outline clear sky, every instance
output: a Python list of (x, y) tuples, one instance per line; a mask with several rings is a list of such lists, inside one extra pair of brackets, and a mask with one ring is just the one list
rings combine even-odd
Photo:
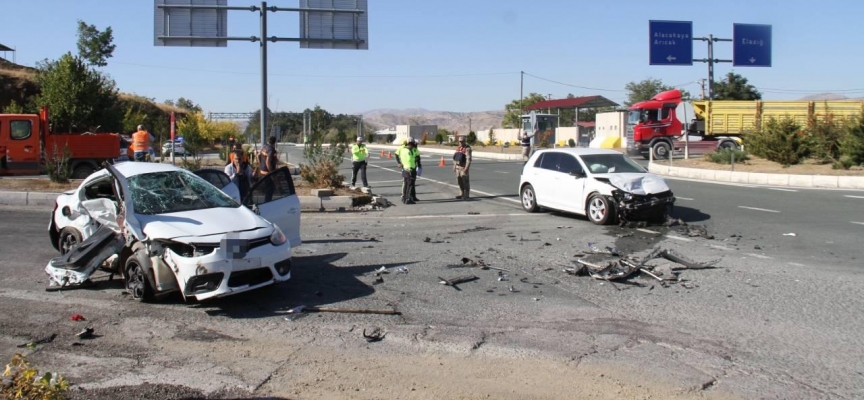
[[(817, 92), (840, 92), (851, 97), (864, 96), (864, 57), (859, 40), (864, 37), (864, 2), (857, 0), (825, 0), (817, 2), (773, 2), (758, 0), (681, 1), (487, 0), (369, 0), (370, 39), (368, 51), (299, 49), (298, 43), (271, 43), (269, 56), (271, 109), (291, 112), (318, 104), (331, 112), (354, 113), (380, 108), (421, 108), (451, 111), (480, 111), (501, 109), (520, 94), (520, 71), (558, 82), (602, 90), (566, 86), (525, 76), (525, 93), (536, 92), (555, 97), (599, 94), (622, 103), (625, 83), (654, 77), (699, 94), (698, 79), (707, 78), (707, 64), (697, 63), (692, 66), (648, 66), (648, 20), (693, 21), (694, 36), (732, 37), (732, 23), (772, 24), (773, 28), (773, 68), (735, 68), (763, 91), (765, 99), (794, 99)], [(154, 0), (0, 0), (0, 43), (18, 48), (17, 62), (28, 65), (75, 50), (77, 18), (101, 28), (112, 26), (117, 48), (104, 71), (114, 78), (121, 90), (161, 100), (188, 97), (209, 111), (236, 112), (252, 111), (260, 108), (259, 45), (251, 42), (230, 42), (227, 48), (195, 48), (155, 47), (153, 42)], [(250, 36), (259, 34), (257, 13), (245, 11), (229, 11), (229, 36)], [(269, 13), (269, 35), (297, 37), (298, 14), (293, 12)], [(732, 59), (732, 43), (717, 43), (714, 57)], [(268, 5), (296, 7), (298, 0), (271, 0)], [(706, 57), (705, 42), (695, 42), (694, 57)], [(715, 73), (718, 78), (733, 69), (731, 64), (718, 64)], [(228, 0), (233, 7), (260, 4), (250, 0)]]

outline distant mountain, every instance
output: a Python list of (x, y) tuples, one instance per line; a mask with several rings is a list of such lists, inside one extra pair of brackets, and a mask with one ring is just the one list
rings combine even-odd
[(806, 96), (801, 98), (800, 100), (812, 101), (819, 100), (847, 100), (851, 99), (844, 95), (832, 93), (820, 93)]
[(378, 109), (367, 111), (362, 113), (364, 121), (379, 128), (384, 129), (398, 125), (436, 125), (440, 128), (465, 133), (469, 131), (469, 117), (471, 121), (470, 126), (474, 131), (487, 129), (491, 127), (500, 128), (505, 112), (501, 111), (461, 112), (433, 111), (417, 108), (411, 109)]

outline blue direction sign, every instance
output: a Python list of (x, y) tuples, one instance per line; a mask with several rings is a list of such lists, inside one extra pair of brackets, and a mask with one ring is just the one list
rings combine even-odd
[(649, 21), (649, 65), (684, 65), (689, 66), (693, 64), (693, 50), (692, 21)]
[(772, 25), (742, 24), (733, 24), (733, 66), (750, 67), (771, 67), (771, 63), (772, 53), (771, 49)]

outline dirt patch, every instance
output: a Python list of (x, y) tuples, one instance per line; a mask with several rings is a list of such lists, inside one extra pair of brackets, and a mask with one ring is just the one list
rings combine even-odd
[(13, 191), (20, 191), (24, 192), (28, 191), (41, 192), (61, 192), (77, 188), (81, 182), (80, 180), (74, 180), (64, 184), (52, 182), (46, 178), (36, 178), (18, 179), (4, 178), (0, 180), (0, 190)]
[[(743, 163), (736, 163), (733, 171), (740, 172), (771, 173), (784, 174), (807, 175), (850, 176), (864, 176), (864, 170), (841, 170), (833, 169), (830, 164), (818, 164), (812, 161), (808, 160), (801, 164), (785, 167), (777, 163), (763, 159), (751, 156), (751, 159)], [(671, 166), (676, 167), (692, 168), (731, 171), (731, 166), (727, 164), (719, 164), (700, 158), (686, 160), (678, 159), (672, 161)], [(668, 160), (655, 161), (658, 165), (669, 166), (670, 164)]]

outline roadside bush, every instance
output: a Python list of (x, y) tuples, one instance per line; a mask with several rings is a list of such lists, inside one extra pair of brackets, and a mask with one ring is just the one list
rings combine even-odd
[(344, 154), (347, 148), (344, 144), (333, 144), (325, 148), (319, 140), (311, 143), (304, 149), (304, 157), (309, 161), (310, 165), (300, 165), (300, 171), (301, 177), (307, 182), (319, 188), (331, 188), (336, 189), (342, 187), (345, 177), (339, 173), (338, 167), (344, 160)]
[(714, 152), (705, 154), (705, 158), (709, 161), (720, 164), (731, 164), (733, 155), (736, 163), (746, 161), (750, 159), (748, 151), (737, 149), (719, 148)]
[(470, 131), (466, 137), (466, 140), (467, 144), (474, 146), (477, 142), (477, 137), (475, 132), (471, 131), (471, 133)]
[(62, 400), (69, 387), (68, 381), (60, 375), (47, 372), (41, 375), (38, 370), (30, 366), (24, 355), (16, 353), (6, 368), (3, 374), (3, 381), (0, 387), (0, 393), (4, 399), (49, 400)]
[(497, 144), (497, 139), (495, 135), (494, 129), (490, 127), (488, 137), (489, 135), (488, 144), (493, 146)]
[(811, 118), (808, 123), (807, 136), (807, 145), (811, 157), (817, 161), (824, 163), (833, 163), (836, 167), (841, 155), (841, 142), (844, 137), (845, 125), (837, 122), (831, 113), (824, 118), (820, 119)]
[(71, 174), (69, 161), (72, 156), (71, 152), (65, 144), (62, 153), (55, 143), (53, 151), (46, 164), (46, 171), (50, 180), (57, 183), (68, 183)]
[(860, 115), (850, 123), (846, 124), (843, 135), (840, 141), (840, 158), (838, 163), (835, 167), (849, 168), (855, 165), (864, 165), (864, 115)]
[(436, 133), (435, 138), (435, 140), (436, 144), (440, 145), (444, 142), (445, 138), (443, 134), (441, 133)]
[(748, 135), (743, 138), (745, 146), (752, 154), (787, 166), (797, 164), (809, 155), (807, 136), (798, 123), (788, 117), (781, 120), (769, 119), (762, 128)]
[(568, 141), (568, 146), (572, 148), (576, 147), (576, 143), (574, 139), (572, 138), (571, 137)]
[(547, 131), (537, 134), (536, 139), (536, 146), (540, 148), (548, 148), (549, 146), (549, 140), (548, 140), (551, 136), (553, 132), (551, 130), (547, 130)]

